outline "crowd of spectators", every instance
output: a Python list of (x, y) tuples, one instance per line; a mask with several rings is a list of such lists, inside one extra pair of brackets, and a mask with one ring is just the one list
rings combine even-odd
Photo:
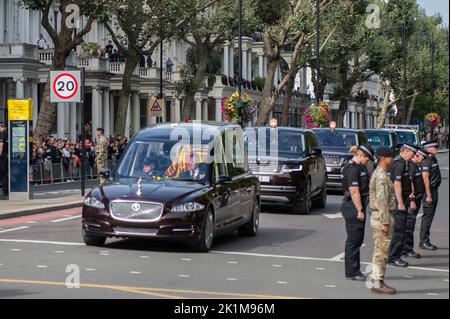
[[(74, 181), (80, 178), (80, 174), (82, 151), (83, 146), (85, 150), (85, 167), (90, 170), (87, 174), (88, 178), (94, 178), (93, 173), (95, 166), (95, 153), (96, 142), (92, 139), (88, 137), (82, 144), (79, 137), (76, 142), (66, 138), (59, 138), (51, 137), (41, 144), (34, 145), (31, 163), (33, 168), (43, 172), (42, 180), (38, 181), (45, 183), (53, 183), (55, 179), (65, 182)], [(128, 138), (120, 136), (114, 137), (110, 136), (108, 140), (108, 161), (114, 163), (119, 160), (128, 142)]]

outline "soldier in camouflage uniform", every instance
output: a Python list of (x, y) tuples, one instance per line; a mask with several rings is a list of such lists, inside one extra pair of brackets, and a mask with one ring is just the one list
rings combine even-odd
[[(96, 135), (98, 139), (98, 142), (95, 149), (96, 153), (96, 160), (97, 170), (99, 171), (102, 169), (106, 168), (107, 157), (108, 153), (108, 140), (105, 138), (104, 133), (104, 129), (102, 128), (98, 128), (96, 132)], [(100, 184), (103, 185), (105, 181), (104, 177), (99, 176), (100, 182)]]
[(395, 195), (393, 184), (388, 175), (389, 170), (391, 169), (393, 158), (393, 153), (391, 149), (383, 147), (377, 150), (378, 163), (378, 167), (373, 173), (370, 183), (370, 197), (371, 219), (370, 221), (373, 233), (374, 243), (374, 250), (372, 264), (372, 292), (383, 294), (395, 294), (396, 290), (384, 283), (384, 278), (391, 240), (392, 238), (394, 224), (393, 213), (397, 208), (397, 201)]

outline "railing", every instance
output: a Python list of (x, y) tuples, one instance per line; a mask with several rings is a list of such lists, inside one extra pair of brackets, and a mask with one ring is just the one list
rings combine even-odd
[(29, 44), (13, 44), (1, 43), (0, 46), (0, 59), (7, 58), (22, 58), (34, 60), (38, 60), (38, 50), (37, 46)]
[(151, 79), (155, 79), (159, 78), (160, 70), (160, 68), (156, 67), (141, 67), (139, 70), (139, 76), (142, 78)]
[[(81, 172), (81, 167), (74, 166), (72, 162), (67, 164), (59, 163), (45, 163), (38, 165), (32, 165), (30, 171), (30, 182), (35, 185), (43, 184), (47, 184), (60, 183), (80, 180)], [(92, 165), (91, 166), (89, 162), (85, 162), (86, 179), (94, 179), (98, 177), (98, 173), (96, 165)], [(112, 170), (116, 167), (116, 160), (110, 160), (106, 162), (106, 167)]]
[(40, 62), (45, 64), (47, 65), (51, 65), (54, 55), (54, 49), (42, 49), (40, 50), (39, 51), (39, 58)]
[[(124, 74), (125, 68), (125, 62), (109, 62), (110, 68), (109, 66), (109, 70), (111, 73), (118, 74)], [(136, 67), (133, 72), (133, 75), (139, 76), (139, 67)]]
[(107, 71), (109, 70), (108, 65), (109, 61), (107, 59), (99, 57), (79, 57), (77, 60), (77, 66), (80, 68), (84, 68), (89, 71)]

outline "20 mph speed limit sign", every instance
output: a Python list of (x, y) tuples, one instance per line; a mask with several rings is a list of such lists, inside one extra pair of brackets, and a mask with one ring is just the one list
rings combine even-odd
[(50, 71), (50, 103), (59, 103), (64, 102), (69, 103), (76, 103), (81, 102), (81, 71), (78, 70), (74, 71)]

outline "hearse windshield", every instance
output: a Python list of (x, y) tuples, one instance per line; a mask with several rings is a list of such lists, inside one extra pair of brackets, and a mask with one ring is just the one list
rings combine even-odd
[(352, 146), (357, 145), (357, 133), (349, 131), (331, 130), (313, 130), (316, 136), (321, 149), (334, 148), (349, 150)]
[[(280, 161), (287, 160), (297, 160), (304, 156), (305, 150), (305, 138), (303, 133), (295, 130), (272, 129), (268, 128), (252, 128), (245, 130), (245, 136), (246, 148), (248, 152), (248, 156), (249, 160), (252, 160), (268, 158), (272, 159), (276, 155)], [(270, 150), (273, 150), (278, 153), (275, 154)]]
[(207, 149), (207, 145), (197, 146), (190, 144), (179, 146), (178, 141), (164, 140), (146, 140), (133, 142), (127, 149), (114, 175), (117, 178), (139, 178), (157, 180), (173, 180), (182, 181), (205, 182), (208, 180), (209, 169), (206, 163)]
[(396, 131), (398, 142), (398, 143), (403, 144), (407, 143), (416, 145), (420, 145), (418, 134), (415, 133), (417, 132), (409, 131)]
[(368, 137), (369, 144), (375, 149), (377, 149), (381, 147), (389, 147), (389, 148), (393, 146), (393, 140), (392, 142), (391, 136), (389, 132), (377, 131), (366, 131), (366, 133)]

